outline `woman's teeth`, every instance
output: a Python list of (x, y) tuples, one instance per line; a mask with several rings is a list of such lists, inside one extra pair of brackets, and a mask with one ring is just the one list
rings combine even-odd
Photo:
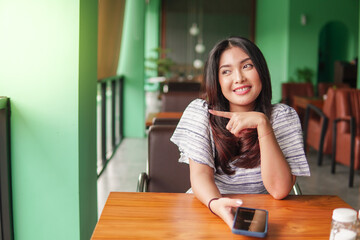
[(240, 88), (233, 91), (235, 92), (242, 92), (247, 90), (251, 88), (249, 87), (243, 87), (245, 88)]

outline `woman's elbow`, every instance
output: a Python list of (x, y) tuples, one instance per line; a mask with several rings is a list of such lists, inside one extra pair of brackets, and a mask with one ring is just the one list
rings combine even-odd
[(280, 192), (274, 192), (276, 193), (271, 193), (271, 195), (274, 199), (279, 200), (281, 200), (287, 197), (289, 193), (283, 192), (284, 193)]
[(269, 191), (268, 191), (271, 196), (275, 199), (280, 200), (286, 198), (289, 194), (291, 190), (292, 189), (288, 189), (283, 187), (278, 189), (273, 189)]

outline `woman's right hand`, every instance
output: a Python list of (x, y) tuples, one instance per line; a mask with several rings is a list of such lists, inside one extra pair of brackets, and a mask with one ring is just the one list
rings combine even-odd
[(230, 229), (232, 228), (234, 219), (234, 213), (233, 209), (241, 206), (243, 202), (242, 201), (241, 199), (235, 199), (227, 198), (223, 197), (225, 198), (220, 198), (211, 202), (209, 207), (210, 207), (212, 211), (222, 219), (228, 225)]

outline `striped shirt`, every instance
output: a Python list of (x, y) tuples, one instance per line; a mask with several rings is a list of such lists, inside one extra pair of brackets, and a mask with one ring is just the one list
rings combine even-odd
[[(209, 121), (208, 105), (203, 99), (196, 99), (190, 103), (184, 112), (170, 140), (178, 146), (180, 153), (180, 157), (179, 162), (189, 163), (189, 159), (201, 164), (205, 164), (214, 169), (214, 173), (215, 183), (222, 194), (228, 194), (235, 193), (239, 194), (254, 193), (267, 193), (262, 180), (260, 166), (252, 169), (239, 168), (230, 164), (233, 170), (235, 170), (235, 174), (231, 175), (224, 174), (219, 166), (216, 172), (214, 159), (215, 153), (215, 147)], [(310, 176), (310, 172), (304, 151), (301, 125), (297, 114), (293, 108), (283, 104), (274, 104), (270, 121), (277, 141), (291, 169), (292, 174), (296, 176)], [(188, 193), (192, 192), (190, 188)]]

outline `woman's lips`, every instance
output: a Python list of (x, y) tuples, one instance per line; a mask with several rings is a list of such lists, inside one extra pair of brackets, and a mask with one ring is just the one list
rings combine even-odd
[(251, 86), (242, 86), (244, 87), (239, 87), (233, 90), (234, 93), (238, 95), (243, 95), (249, 92), (251, 88)]

